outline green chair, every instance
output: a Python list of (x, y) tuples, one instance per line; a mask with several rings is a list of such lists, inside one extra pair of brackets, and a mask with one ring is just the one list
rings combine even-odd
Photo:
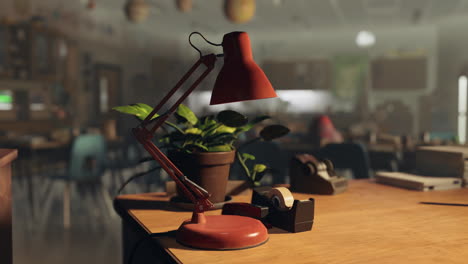
[[(65, 228), (69, 228), (71, 225), (70, 215), (71, 195), (74, 186), (80, 195), (80, 201), (86, 202), (89, 198), (93, 198), (92, 207), (98, 207), (99, 212), (104, 212), (113, 216), (115, 215), (112, 205), (112, 200), (107, 190), (102, 183), (102, 176), (108, 167), (106, 145), (104, 137), (97, 134), (81, 135), (75, 138), (72, 144), (70, 155), (70, 160), (67, 171), (62, 175), (51, 175), (50, 180), (51, 188), (47, 195), (44, 205), (45, 213), (42, 223), (46, 223), (47, 218), (52, 206), (55, 197), (62, 193), (63, 195), (63, 223)], [(61, 189), (57, 189), (57, 185), (60, 181), (66, 185)]]

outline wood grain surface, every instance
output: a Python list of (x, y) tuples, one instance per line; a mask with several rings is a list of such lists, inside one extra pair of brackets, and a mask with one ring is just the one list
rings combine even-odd
[[(294, 194), (296, 199), (315, 198), (315, 222), (311, 231), (300, 233), (290, 233), (274, 228), (269, 230), (270, 238), (267, 243), (259, 247), (238, 251), (211, 251), (191, 249), (178, 244), (172, 236), (157, 238), (157, 244), (161, 245), (180, 262), (189, 263), (363, 263), (468, 263), (468, 207), (425, 205), (418, 202), (468, 203), (468, 188), (444, 191), (420, 192), (377, 184), (368, 180), (356, 180), (350, 182), (349, 188), (346, 192), (333, 196), (301, 194)], [(182, 221), (189, 218), (192, 213), (179, 211), (170, 205), (164, 193), (145, 194), (120, 196), (116, 202), (116, 208), (124, 219), (129, 217), (138, 223), (138, 228), (147, 233), (156, 233), (176, 230)], [(250, 196), (237, 196), (234, 201), (250, 201)], [(220, 210), (207, 213), (219, 215)]]
[(0, 149), (0, 167), (3, 167), (12, 162), (17, 157), (18, 153), (19, 152), (15, 149)]
[(0, 149), (0, 253), (0, 264), (11, 264), (13, 257), (12, 230), (12, 203), (11, 180), (11, 164), (18, 154), (17, 150), (13, 149)]

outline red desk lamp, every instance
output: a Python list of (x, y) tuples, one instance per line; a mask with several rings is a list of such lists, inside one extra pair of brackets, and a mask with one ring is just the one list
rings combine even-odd
[[(175, 86), (161, 101), (138, 127), (133, 129), (134, 136), (169, 175), (173, 179), (185, 196), (195, 204), (191, 220), (186, 220), (179, 228), (176, 236), (179, 243), (196, 248), (211, 249), (239, 249), (253, 247), (265, 243), (268, 239), (268, 232), (261, 222), (252, 218), (234, 215), (215, 215), (205, 216), (204, 211), (214, 207), (208, 199), (210, 195), (207, 191), (190, 180), (153, 144), (151, 140), (155, 132), (164, 122), (212, 70), (218, 57), (224, 56), (224, 64), (218, 76), (213, 90), (210, 104), (216, 104), (277, 97), (271, 84), (263, 72), (253, 59), (249, 37), (246, 32), (232, 32), (224, 35), (222, 44), (215, 44), (208, 41), (199, 32), (192, 32), (189, 37), (189, 44), (199, 52), (200, 58)], [(207, 68), (169, 109), (168, 111), (152, 121), (154, 127), (147, 129), (152, 118), (201, 64), (204, 64)], [(197, 34), (210, 44), (223, 47), (224, 55), (217, 55), (213, 54), (205, 55), (191, 43), (190, 38), (193, 34)]]

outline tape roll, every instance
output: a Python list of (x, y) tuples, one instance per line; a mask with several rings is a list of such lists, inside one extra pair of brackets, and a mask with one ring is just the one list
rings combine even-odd
[(327, 167), (325, 163), (323, 162), (318, 162), (317, 166), (316, 164), (318, 170), (320, 171), (321, 170), (327, 170)]
[(291, 192), (287, 188), (283, 187), (275, 187), (277, 188), (272, 188), (268, 193), (267, 197), (270, 199), (273, 204), (273, 206), (277, 209), (281, 211), (286, 211), (291, 209), (293, 205), (294, 201), (294, 198)]

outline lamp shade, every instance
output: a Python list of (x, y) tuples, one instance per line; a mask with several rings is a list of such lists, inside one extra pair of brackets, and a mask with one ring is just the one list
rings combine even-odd
[(243, 101), (277, 97), (277, 95), (268, 79), (262, 70), (255, 62), (253, 58), (248, 34), (244, 32), (232, 32), (224, 35), (222, 44), (224, 53), (224, 64), (217, 77), (212, 93), (210, 105)]

